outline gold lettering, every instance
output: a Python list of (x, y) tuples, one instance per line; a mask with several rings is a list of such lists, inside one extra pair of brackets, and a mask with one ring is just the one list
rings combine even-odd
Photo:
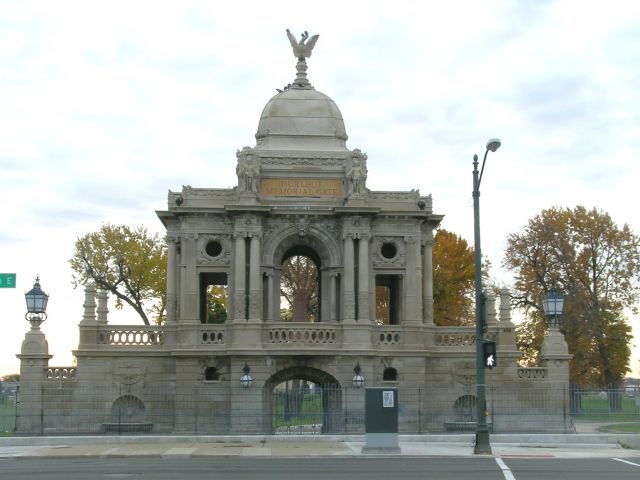
[(275, 178), (261, 178), (261, 195), (266, 197), (275, 196), (319, 197), (325, 197), (338, 198), (343, 195), (342, 181), (338, 179), (327, 179)]

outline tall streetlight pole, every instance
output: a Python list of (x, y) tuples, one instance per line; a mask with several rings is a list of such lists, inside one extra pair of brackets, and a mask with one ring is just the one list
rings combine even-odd
[(478, 172), (478, 155), (473, 156), (473, 192), (474, 214), (474, 242), (475, 264), (475, 293), (476, 349), (477, 400), (476, 404), (477, 412), (476, 440), (474, 450), (474, 454), (492, 454), (489, 436), (489, 432), (486, 420), (486, 400), (485, 367), (483, 359), (483, 346), (484, 342), (483, 323), (483, 299), (482, 273), (479, 208), (480, 186), (487, 156), (489, 151), (495, 152), (501, 145), (500, 139), (492, 138), (487, 143), (485, 152), (480, 172)]

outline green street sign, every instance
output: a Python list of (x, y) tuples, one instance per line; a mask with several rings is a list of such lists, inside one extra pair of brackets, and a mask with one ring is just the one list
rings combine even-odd
[(16, 286), (16, 274), (14, 273), (0, 273), (0, 288), (15, 288)]

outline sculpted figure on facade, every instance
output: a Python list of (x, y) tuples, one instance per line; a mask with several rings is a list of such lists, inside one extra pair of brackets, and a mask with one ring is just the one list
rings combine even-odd
[(238, 187), (240, 192), (249, 192), (256, 193), (258, 192), (260, 173), (260, 169), (250, 147), (244, 147), (241, 152), (239, 149), (236, 154), (238, 161), (236, 171), (238, 178)]
[(367, 156), (358, 149), (354, 149), (352, 156), (352, 166), (348, 173), (349, 183), (349, 195), (364, 195), (366, 190), (366, 183), (367, 173), (366, 162)]

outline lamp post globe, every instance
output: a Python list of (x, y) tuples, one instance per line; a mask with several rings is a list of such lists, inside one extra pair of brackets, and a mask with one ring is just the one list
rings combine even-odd
[(560, 324), (559, 318), (562, 314), (564, 305), (564, 298), (561, 293), (554, 289), (550, 289), (542, 303), (545, 316), (551, 328), (558, 328)]
[(354, 366), (354, 378), (353, 376), (352, 382), (353, 386), (357, 389), (359, 389), (363, 387), (365, 383), (365, 379), (363, 375), (361, 373), (361, 368), (358, 362), (355, 368)]
[(32, 289), (25, 294), (25, 299), (27, 307), (27, 312), (25, 315), (26, 320), (30, 322), (33, 327), (38, 327), (47, 317), (46, 310), (49, 297), (41, 288), (39, 281), (39, 277), (38, 275)]
[(486, 148), (486, 150), (489, 151), (495, 152), (501, 145), (501, 141), (496, 138), (492, 138), (487, 141)]
[(246, 362), (245, 361), (245, 365), (243, 368), (243, 374), (240, 379), (240, 383), (243, 388), (247, 388), (251, 386), (253, 379), (250, 374), (250, 368)]

